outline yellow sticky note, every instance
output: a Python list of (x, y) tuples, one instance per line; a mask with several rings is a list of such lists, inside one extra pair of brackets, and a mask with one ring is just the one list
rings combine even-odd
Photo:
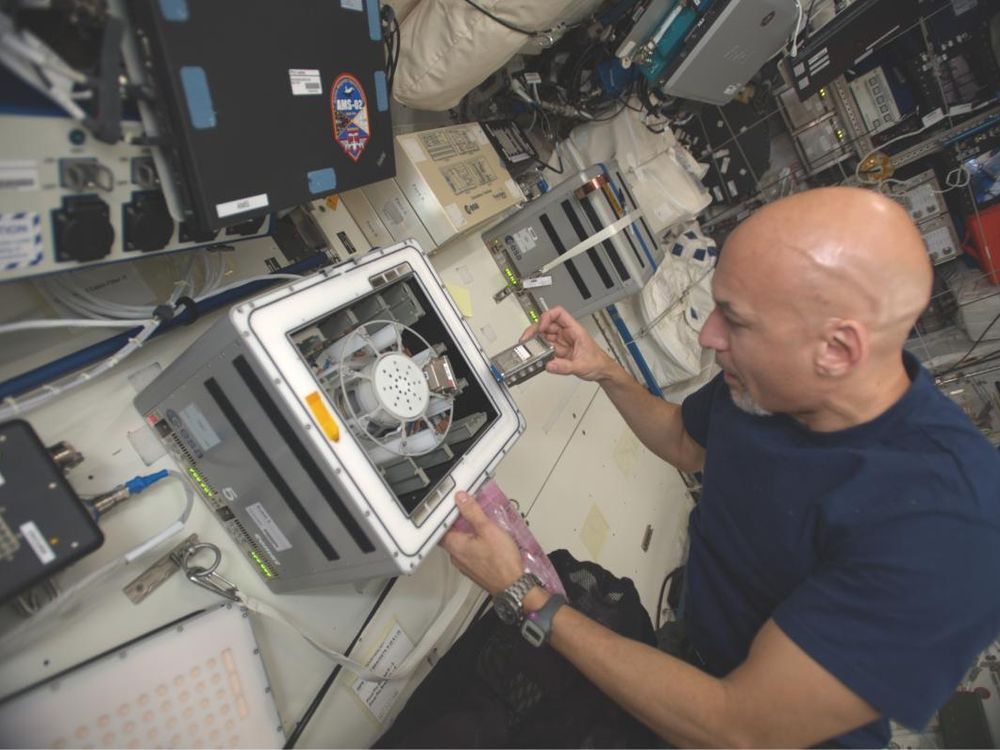
[(445, 286), (447, 290), (452, 297), (463, 316), (470, 319), (473, 315), (471, 292), (467, 288), (460, 286), (446, 283)]

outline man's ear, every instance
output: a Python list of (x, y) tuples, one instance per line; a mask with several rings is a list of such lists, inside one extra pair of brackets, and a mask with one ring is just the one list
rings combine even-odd
[(842, 377), (848, 374), (868, 356), (869, 344), (867, 329), (857, 321), (846, 319), (830, 319), (824, 331), (823, 340), (819, 346), (815, 360), (816, 373), (824, 377)]

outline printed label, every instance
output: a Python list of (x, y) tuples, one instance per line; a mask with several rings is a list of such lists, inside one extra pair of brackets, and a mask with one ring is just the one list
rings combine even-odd
[(254, 503), (246, 507), (247, 513), (265, 536), (275, 551), (283, 551), (293, 548), (288, 539), (273, 520), (261, 503)]
[(56, 559), (56, 556), (49, 544), (34, 522), (29, 521), (21, 525), (19, 529), (23, 537), (43, 565), (48, 564)]
[(516, 356), (523, 362), (530, 358), (530, 353), (528, 349), (523, 345), (516, 345), (513, 350)]
[(220, 443), (220, 438), (210, 424), (204, 414), (193, 402), (183, 409), (179, 413), (193, 439), (198, 443), (203, 451), (207, 451)]
[(310, 95), (321, 95), (323, 91), (320, 74), (319, 70), (301, 69), (290, 69), (289, 72), (292, 94), (295, 96)]
[(538, 237), (532, 226), (528, 226), (516, 232), (512, 235), (512, 239), (520, 250), (523, 255), (536, 248)]
[(522, 286), (525, 288), (539, 288), (553, 285), (553, 280), (551, 276), (541, 276), (539, 277), (531, 277), (522, 279)]
[(43, 251), (40, 214), (32, 212), (21, 212), (17, 213), (0, 214), (0, 269), (9, 270), (26, 265), (34, 265), (42, 261)]
[(367, 99), (362, 86), (356, 77), (348, 74), (342, 74), (335, 81), (331, 89), (331, 108), (333, 115), (335, 140), (353, 161), (358, 161), (367, 146), (371, 133), (368, 112)]
[(39, 173), (35, 161), (0, 161), (0, 190), (31, 191), (40, 189)]
[[(405, 686), (405, 681), (385, 682), (368, 681), (360, 678), (353, 685), (354, 691), (378, 722), (383, 722)], [(413, 643), (396, 623), (389, 634), (382, 642), (366, 665), (372, 671), (387, 677), (393, 674), (413, 648)]]
[(235, 200), (224, 203), (217, 204), (216, 208), (218, 217), (223, 218), (259, 208), (267, 207), (269, 204), (268, 196), (266, 193)]

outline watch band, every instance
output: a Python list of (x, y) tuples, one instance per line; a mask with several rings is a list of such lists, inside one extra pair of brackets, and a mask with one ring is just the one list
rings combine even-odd
[(522, 635), (532, 646), (539, 647), (547, 643), (551, 636), (553, 619), (556, 612), (563, 606), (567, 604), (567, 600), (563, 595), (556, 593), (551, 595), (545, 605), (536, 611), (529, 613), (522, 623), (521, 628)]
[(501, 620), (507, 624), (518, 625), (524, 619), (523, 606), (523, 601), (528, 592), (535, 586), (543, 586), (540, 580), (534, 573), (526, 572), (504, 590), (494, 595), (494, 607)]

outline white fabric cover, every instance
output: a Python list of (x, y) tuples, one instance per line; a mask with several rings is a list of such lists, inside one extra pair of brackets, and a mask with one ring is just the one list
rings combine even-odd
[[(462, 0), (421, 0), (401, 22), (401, 52), (393, 88), (393, 97), (403, 105), (422, 110), (443, 111), (455, 106), (465, 95), (503, 65), (530, 41), (524, 34), (505, 28)], [(569, 23), (586, 16), (600, 5), (600, 0), (476, 0), (477, 4), (514, 25), (527, 30), (547, 30), (561, 21)], [(394, 0), (393, 5), (412, 6), (412, 2)]]
[(664, 259), (653, 276), (638, 296), (618, 303), (619, 312), (637, 344), (658, 385), (669, 393), (669, 398), (680, 397), (706, 382), (716, 372), (712, 352), (702, 350), (697, 338), (714, 305), (711, 295), (711, 280), (718, 251), (714, 241), (702, 234), (696, 223), (684, 228), (668, 249)]
[(644, 125), (644, 113), (627, 108), (610, 120), (583, 124), (575, 128), (570, 135), (570, 143), (579, 154), (583, 164), (606, 163), (617, 159), (628, 188), (643, 212), (651, 231), (658, 236), (675, 224), (692, 221), (712, 200), (700, 181), (708, 167), (697, 162), (664, 125), (661, 133), (654, 133)]

